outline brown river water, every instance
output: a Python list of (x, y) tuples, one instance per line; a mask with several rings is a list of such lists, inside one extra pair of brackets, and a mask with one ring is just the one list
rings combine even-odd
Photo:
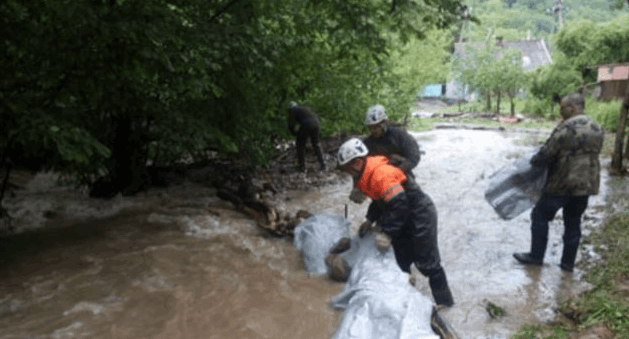
[[(40, 339), (91, 338), (206, 338), (210, 339), (275, 338), (331, 338), (339, 324), (343, 313), (330, 307), (329, 299), (342, 291), (344, 285), (320, 276), (311, 276), (304, 270), (300, 254), (288, 239), (270, 237), (260, 231), (253, 220), (234, 210), (231, 204), (216, 198), (214, 190), (190, 183), (106, 201), (88, 199), (83, 192), (32, 183), (7, 202), (24, 232), (1, 239), (0, 276), (0, 338)], [(528, 139), (543, 141), (549, 133), (511, 132), (437, 129), (415, 134), (425, 154), (415, 170), (417, 181), (435, 202), (439, 215), (439, 248), (456, 304), (442, 313), (461, 338), (508, 338), (524, 322), (544, 322), (554, 320), (557, 303), (589, 288), (581, 279), (582, 270), (567, 275), (558, 268), (563, 227), (560, 217), (552, 222), (544, 266), (531, 268), (517, 264), (511, 253), (529, 250), (529, 211), (510, 221), (501, 220), (483, 198), (488, 176), (532, 148), (518, 141)], [(339, 184), (308, 192), (291, 191), (283, 192), (279, 203), (287, 210), (306, 209), (313, 213), (345, 214), (345, 204), (354, 232), (366, 213), (367, 203), (360, 205), (347, 202), (351, 183), (348, 179)], [(601, 194), (592, 198), (583, 223), (584, 234), (600, 223), (599, 206), (604, 204), (607, 173), (603, 172)], [(492, 318), (485, 308), (488, 301), (505, 309), (505, 316)], [(417, 289), (424, 294), (430, 296), (426, 278), (417, 275)], [(597, 255), (584, 247), (578, 257)]]

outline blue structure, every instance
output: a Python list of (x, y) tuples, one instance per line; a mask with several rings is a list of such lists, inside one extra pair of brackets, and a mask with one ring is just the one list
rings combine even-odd
[(440, 84), (429, 84), (431, 85), (426, 85), (423, 89), (423, 91), (419, 92), (418, 95), (420, 97), (425, 97), (440, 98), (442, 95), (442, 85)]

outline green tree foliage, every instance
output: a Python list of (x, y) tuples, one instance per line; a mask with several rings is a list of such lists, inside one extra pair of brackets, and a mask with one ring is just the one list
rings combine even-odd
[[(524, 39), (529, 30), (533, 39), (548, 38), (561, 29), (559, 22), (559, 14), (556, 0), (468, 0), (464, 3), (472, 10), (473, 14), (481, 21), (482, 25), (469, 26), (464, 37), (474, 41), (482, 40), (488, 35), (488, 31), (498, 36), (503, 36), (505, 40), (517, 40)], [(614, 20), (618, 17), (629, 12), (629, 6), (624, 5), (628, 2), (624, 0), (564, 0), (561, 13), (563, 24), (567, 25), (585, 19), (594, 22), (605, 22)]]
[(550, 99), (554, 93), (562, 97), (571, 92), (577, 91), (583, 82), (580, 72), (574, 69), (568, 60), (564, 57), (559, 56), (555, 58), (554, 63), (541, 66), (534, 70), (530, 75), (530, 94), (539, 99)]
[(452, 76), (462, 84), (467, 85), (469, 93), (477, 92), (487, 99), (487, 109), (491, 110), (491, 94), (493, 90), (491, 82), (492, 72), (492, 65), (495, 60), (494, 49), (491, 44), (485, 44), (479, 43), (475, 44), (466, 44), (461, 55), (455, 56), (452, 62)]
[(286, 136), (286, 102), (293, 100), (311, 105), (323, 116), (325, 134), (361, 126), (363, 112), (371, 104), (379, 101), (397, 112), (414, 93), (397, 80), (389, 57), (393, 50), (413, 37), (423, 37), (431, 28), (443, 28), (460, 19), (463, 9), (458, 1), (376, 0), (318, 1), (268, 0), (191, 1), (165, 0), (38, 0), (28, 1), (6, 0), (0, 4), (0, 20), (3, 39), (0, 56), (5, 72), (0, 85), (0, 114), (2, 119), (0, 147), (2, 166), (12, 163), (37, 169), (46, 166), (65, 171), (73, 171), (82, 182), (92, 185), (92, 194), (99, 196), (136, 192), (152, 182), (146, 164), (169, 165), (187, 155), (198, 155), (209, 149), (226, 155), (238, 152), (255, 163), (264, 161), (271, 147), (272, 136)]
[(522, 52), (516, 49), (503, 49), (498, 47), (492, 43), (473, 43), (465, 45), (465, 49), (461, 53), (453, 62), (452, 73), (459, 82), (468, 86), (471, 92), (477, 92), (484, 96), (487, 101), (487, 109), (491, 110), (491, 96), (493, 95), (498, 99), (496, 109), (498, 113), (500, 109), (500, 98), (504, 95), (509, 97), (511, 105), (510, 109), (512, 114), (516, 113), (513, 100), (518, 92), (526, 87), (528, 78), (525, 74), (522, 64)]
[[(558, 50), (563, 53), (573, 66), (574, 69), (586, 73), (586, 69), (600, 64), (629, 61), (629, 14), (625, 14), (612, 21), (601, 23), (597, 23), (587, 20), (580, 21), (567, 25), (559, 32), (554, 40), (554, 43)], [(589, 72), (585, 80), (591, 82), (595, 80), (596, 76), (596, 72)]]
[[(514, 99), (519, 92), (527, 86), (527, 78), (522, 63), (522, 52), (517, 49), (509, 49), (501, 54), (493, 69), (494, 73), (493, 81), (494, 85), (494, 92), (499, 96), (503, 93), (510, 99), (510, 113), (513, 117), (515, 113), (515, 106)], [(499, 106), (497, 108), (497, 112), (501, 112)]]

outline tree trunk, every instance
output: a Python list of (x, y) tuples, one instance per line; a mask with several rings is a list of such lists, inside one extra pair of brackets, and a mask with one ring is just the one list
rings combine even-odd
[(622, 174), (627, 170), (622, 166), (623, 150), (623, 143), (624, 133), (627, 117), (627, 109), (629, 106), (629, 87), (628, 85), (621, 111), (619, 122), (616, 133), (615, 139), (614, 150), (612, 156), (611, 169), (613, 174)]
[(488, 93), (487, 96), (487, 102), (486, 106), (487, 112), (490, 112), (491, 110), (491, 94)]
[(554, 113), (555, 102), (553, 101), (551, 101), (551, 111), (550, 109), (551, 117), (552, 117)]
[(513, 117), (514, 117), (515, 113), (515, 109), (514, 100), (515, 95), (511, 96), (511, 95), (509, 96), (510, 100), (510, 116)]
[(500, 104), (501, 96), (501, 92), (497, 92), (497, 97), (496, 114), (498, 114), (499, 116), (500, 112)]
[(627, 137), (625, 145), (625, 150), (623, 155), (625, 159), (629, 160), (629, 135), (627, 135)]

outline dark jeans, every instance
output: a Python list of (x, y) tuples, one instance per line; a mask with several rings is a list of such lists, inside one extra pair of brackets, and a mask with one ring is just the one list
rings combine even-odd
[[(588, 204), (588, 196), (549, 196), (544, 193), (531, 212), (531, 233), (532, 237), (531, 250), (531, 258), (542, 260), (544, 256), (548, 239), (549, 222), (553, 219), (560, 208), (563, 208), (564, 234), (563, 233), (564, 253), (564, 257), (568, 249), (568, 256), (574, 257), (580, 241), (581, 235), (581, 218)], [(569, 265), (574, 264), (574, 258), (562, 258), (562, 263), (566, 260)]]
[(307, 139), (309, 138), (311, 142), (313, 148), (316, 154), (321, 167), (323, 168), (325, 164), (323, 157), (319, 139), (319, 128), (306, 128), (302, 126), (298, 132), (296, 140), (297, 155), (299, 168), (301, 171), (305, 170), (305, 152)]

